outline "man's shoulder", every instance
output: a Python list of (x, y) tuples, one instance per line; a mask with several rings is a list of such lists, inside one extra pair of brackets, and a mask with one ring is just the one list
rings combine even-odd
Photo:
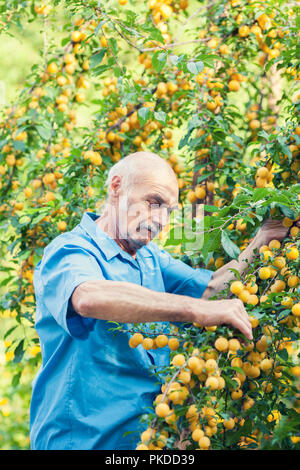
[(55, 237), (44, 249), (43, 256), (50, 255), (54, 252), (65, 246), (70, 245), (76, 247), (76, 246), (87, 249), (91, 249), (94, 246), (93, 241), (89, 235), (84, 231), (83, 232), (82, 228), (78, 225), (70, 231), (62, 233)]

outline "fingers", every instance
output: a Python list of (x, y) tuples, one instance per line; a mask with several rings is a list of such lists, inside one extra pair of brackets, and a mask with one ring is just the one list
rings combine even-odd
[[(288, 233), (289, 229), (283, 225), (283, 220), (271, 219), (266, 219), (262, 224), (261, 229), (267, 236), (268, 239), (277, 238), (275, 239), (281, 240), (285, 238)], [(300, 218), (294, 222), (294, 226), (296, 226), (300, 228)]]
[(251, 340), (253, 339), (251, 321), (250, 323), (249, 317), (244, 307), (243, 302), (237, 299), (230, 301), (233, 303), (228, 320), (228, 322), (234, 327), (238, 329), (245, 335), (247, 339)]
[(287, 234), (289, 229), (285, 227), (282, 223), (282, 220), (270, 219), (266, 219), (263, 223), (261, 227), (260, 232), (261, 233), (266, 244), (268, 244), (271, 240), (275, 238), (281, 241), (281, 240), (285, 238)]
[(229, 300), (228, 299), (224, 300), (214, 301), (209, 301), (208, 304), (211, 308), (207, 314), (205, 319), (199, 322), (204, 326), (208, 326), (222, 324), (227, 324), (239, 330), (249, 340), (253, 340), (252, 330), (252, 326), (247, 312), (242, 301), (238, 299), (233, 299)]
[(263, 229), (275, 229), (279, 227), (283, 227), (282, 223), (283, 221), (278, 219), (274, 219), (268, 218), (269, 219), (265, 219), (262, 224)]
[(244, 312), (246, 313), (240, 313), (240, 318), (239, 316), (241, 323), (241, 329), (242, 333), (244, 333), (247, 339), (251, 340), (253, 339), (252, 330), (252, 326), (248, 315), (246, 311)]
[(233, 318), (231, 323), (233, 327), (237, 329), (242, 333), (243, 333), (248, 340), (252, 340), (253, 338), (251, 325), (246, 324), (245, 322), (238, 317), (234, 317), (236, 318)]

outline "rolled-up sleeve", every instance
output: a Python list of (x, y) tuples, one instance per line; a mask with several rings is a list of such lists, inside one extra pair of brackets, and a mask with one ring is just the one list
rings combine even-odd
[(214, 272), (203, 268), (193, 268), (182, 261), (178, 259), (174, 259), (171, 255), (164, 250), (160, 250), (159, 256), (159, 260), (164, 283), (166, 292), (175, 294), (191, 296), (192, 297), (201, 298)]
[(74, 290), (82, 283), (91, 280), (100, 280), (105, 278), (95, 256), (85, 248), (71, 244), (65, 244), (61, 246), (52, 246), (45, 252), (39, 268), (34, 271), (34, 284), (38, 300), (41, 301), (57, 322), (69, 335), (76, 337), (86, 337), (89, 331), (93, 328), (95, 320), (90, 318), (84, 318), (73, 310), (71, 303), (71, 297)]

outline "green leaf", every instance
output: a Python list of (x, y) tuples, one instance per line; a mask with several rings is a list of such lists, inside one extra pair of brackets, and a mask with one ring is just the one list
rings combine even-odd
[(70, 38), (68, 37), (64, 38), (63, 38), (61, 42), (61, 46), (63, 47), (67, 45), (70, 41)]
[(165, 65), (167, 60), (167, 54), (166, 52), (158, 51), (154, 53), (152, 59), (152, 65), (155, 70), (159, 73), (161, 72)]
[(10, 328), (10, 329), (6, 331), (3, 337), (3, 339), (6, 339), (17, 327), (18, 329), (18, 325), (14, 325), (14, 326)]
[(202, 119), (198, 114), (194, 114), (190, 120), (189, 119), (188, 126), (188, 131), (191, 131), (196, 128), (200, 127), (203, 123)]
[(281, 204), (277, 204), (277, 207), (279, 207), (281, 211), (284, 215), (285, 216), (291, 219), (293, 219), (297, 216), (296, 215), (293, 210)]
[(182, 236), (178, 236), (178, 227), (173, 227), (169, 232), (165, 244), (164, 242), (164, 246), (175, 246), (181, 244), (183, 240), (182, 241)]
[(198, 184), (209, 177), (210, 175), (214, 174), (214, 172), (210, 172), (208, 173), (204, 173), (206, 174), (197, 177), (197, 184)]
[(13, 376), (12, 381), (12, 386), (15, 387), (19, 384), (20, 378), (22, 373), (22, 369), (21, 371), (19, 371)]
[(274, 194), (274, 195), (270, 197), (267, 201), (262, 204), (263, 205), (268, 205), (272, 202), (276, 202), (281, 204), (290, 205), (290, 200), (285, 195), (281, 194)]
[(8, 277), (4, 279), (1, 280), (0, 283), (1, 286), (5, 286), (11, 281), (14, 279), (13, 276), (9, 276), (11, 277)]
[[(211, 216), (209, 215), (205, 215), (203, 220), (204, 224), (204, 230), (208, 231), (211, 226)], [(206, 206), (207, 207), (214, 207), (212, 206)], [(205, 209), (205, 205), (204, 207)]]
[(253, 193), (253, 202), (256, 202), (262, 199), (264, 199), (269, 192), (269, 188), (257, 188)]
[(237, 259), (240, 253), (240, 250), (235, 243), (233, 243), (226, 231), (223, 230), (221, 236), (221, 243), (225, 251), (231, 258), (236, 259)]
[(49, 211), (48, 210), (41, 213), (34, 218), (33, 219), (31, 222), (32, 225), (36, 224), (42, 220)]
[(187, 64), (187, 68), (191, 73), (196, 75), (197, 74), (201, 72), (203, 70), (204, 66), (203, 62), (199, 61), (197, 62), (188, 62)]
[(37, 265), (41, 258), (42, 254), (40, 254), (36, 252), (35, 251), (33, 259), (34, 265), (35, 266)]
[(21, 360), (23, 356), (25, 351), (24, 350), (23, 345), (24, 347), (24, 339), (22, 339), (19, 343), (14, 352), (15, 355), (13, 361), (15, 363), (19, 363)]
[(180, 56), (172, 55), (170, 57), (171, 62), (180, 70), (182, 70), (187, 73), (187, 69), (186, 65), (187, 61), (188, 58), (186, 54), (181, 54)]
[(163, 124), (167, 123), (166, 122), (166, 113), (163, 111), (156, 111), (158, 112), (154, 112), (154, 115), (155, 119)]
[(21, 225), (25, 225), (29, 223), (30, 221), (30, 217), (28, 215), (24, 215), (19, 218), (19, 222)]
[(288, 360), (289, 354), (288, 356), (288, 351), (285, 349), (281, 349), (283, 350), (278, 351), (278, 354), (283, 361), (286, 362)]
[(235, 275), (236, 279), (240, 280), (241, 279), (240, 272), (237, 270), (233, 268), (228, 269), (233, 272)]
[(145, 106), (144, 106), (140, 108), (139, 109), (137, 113), (138, 119), (141, 125), (143, 126), (149, 119), (151, 115), (151, 112), (149, 108)]
[[(17, 258), (21, 261), (23, 261), (23, 260), (28, 258), (31, 253), (31, 250), (29, 249), (27, 250), (26, 250), (22, 252), (19, 254), (19, 258)], [(27, 215), (26, 217), (28, 217)], [(30, 218), (29, 219), (30, 221)]]
[(114, 74), (117, 78), (125, 74), (126, 73), (126, 69), (124, 66), (122, 70), (119, 66), (115, 66), (113, 69)]
[(208, 54), (201, 54), (196, 57), (197, 62), (198, 61), (199, 61), (203, 62), (207, 67), (213, 68), (215, 59), (216, 60), (219, 60), (219, 56), (212, 54), (206, 55)]
[(26, 143), (21, 141), (13, 140), (12, 143), (13, 141), (13, 145), (16, 151), (17, 150), (22, 152), (25, 151), (26, 147)]
[(204, 210), (208, 212), (218, 212), (220, 210), (219, 207), (211, 205), (204, 205)]
[(100, 20), (97, 26), (94, 31), (94, 35), (97, 35), (100, 30), (102, 27), (106, 22), (106, 20), (102, 20), (101, 22)]
[(218, 250), (220, 245), (221, 239), (221, 232), (220, 230), (216, 230), (214, 231), (205, 233), (204, 238), (204, 245), (201, 251), (202, 254), (205, 259), (209, 253), (213, 253), (212, 254), (217, 250)]
[(238, 388), (238, 384), (236, 380), (234, 380), (229, 377), (225, 376), (225, 378), (224, 379), (227, 386), (234, 389), (234, 390)]
[(99, 76), (100, 75), (109, 69), (111, 68), (109, 66), (104, 64), (105, 65), (101, 65), (93, 69), (93, 75)]
[(149, 22), (141, 26), (142, 30), (150, 33), (150, 35), (148, 38), (149, 42), (151, 39), (159, 42), (163, 44), (164, 40), (160, 30), (154, 26), (152, 22)]
[(116, 39), (111, 37), (111, 38), (108, 39), (108, 43), (110, 48), (111, 48), (112, 53), (115, 55), (117, 55), (118, 51), (118, 47)]
[(91, 56), (90, 59), (89, 64), (91, 69), (95, 68), (96, 67), (101, 63), (104, 56), (107, 50), (108, 49), (104, 48), (97, 53)]
[(41, 138), (45, 140), (50, 140), (53, 131), (52, 128), (51, 123), (47, 121), (43, 121), (41, 124), (36, 126), (36, 129)]
[(219, 214), (217, 214), (221, 217), (224, 217), (225, 216), (230, 212), (231, 208), (230, 206), (225, 206), (219, 210)]
[(281, 144), (281, 147), (284, 153), (287, 154), (290, 160), (292, 159), (292, 155), (291, 151), (288, 146), (289, 145), (283, 144)]
[(169, 57), (171, 62), (171, 63), (176, 66), (177, 66), (178, 61), (179, 59), (177, 55), (172, 54), (171, 53)]
[[(195, 128), (199, 128), (203, 123), (201, 118), (197, 115), (195, 115), (188, 121), (187, 132), (181, 139), (179, 143), (178, 148), (179, 150), (186, 146), (187, 145), (191, 145), (191, 143), (189, 140), (192, 132)], [(198, 139), (195, 139), (195, 142), (198, 143)]]

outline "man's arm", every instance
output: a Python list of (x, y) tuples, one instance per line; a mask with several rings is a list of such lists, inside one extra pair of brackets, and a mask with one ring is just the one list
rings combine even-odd
[[(230, 282), (235, 279), (235, 273), (230, 269), (235, 269), (242, 275), (252, 261), (255, 256), (254, 250), (259, 248), (264, 245), (267, 245), (271, 240), (275, 239), (282, 241), (287, 235), (289, 229), (283, 226), (281, 221), (277, 220), (267, 219), (257, 233), (246, 249), (241, 252), (237, 260), (233, 260), (223, 266), (217, 270), (215, 272), (207, 286), (202, 296), (203, 299), (208, 299), (225, 289)], [(300, 226), (300, 221), (298, 221), (296, 225)]]
[(252, 340), (252, 328), (246, 311), (243, 304), (239, 299), (210, 301), (187, 296), (154, 291), (134, 283), (105, 280), (82, 282), (74, 291), (71, 298), (72, 305), (75, 311), (84, 317), (128, 323), (153, 322), (165, 321), (176, 322), (196, 322), (203, 326), (209, 326), (221, 324), (228, 324), (242, 332), (248, 339)]

